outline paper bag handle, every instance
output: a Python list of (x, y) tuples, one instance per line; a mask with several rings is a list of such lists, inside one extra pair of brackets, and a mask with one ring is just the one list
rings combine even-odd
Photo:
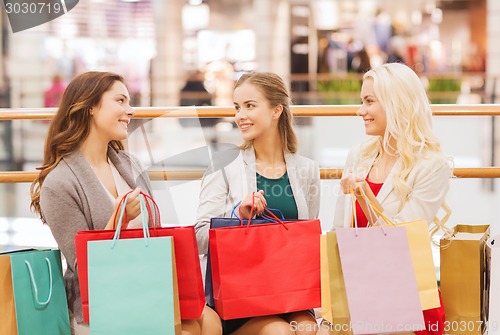
[[(240, 218), (235, 212), (236, 208), (241, 204), (241, 200), (234, 205), (234, 206), (231, 212), (231, 218), (235, 218), (240, 219)], [(271, 211), (275, 211), (278, 212), (282, 220), (286, 220), (282, 211), (276, 208), (271, 208), (267, 207), (265, 208)], [(262, 214), (262, 218), (271, 222), (278, 222), (276, 221), (268, 216), (269, 215)]]
[(43, 306), (45, 306), (50, 302), (52, 294), (53, 280), (52, 274), (51, 263), (49, 258), (45, 257), (45, 260), (48, 266), (49, 278), (49, 293), (47, 299), (44, 301), (40, 301), (39, 297), (38, 288), (38, 287), (35, 280), (32, 268), (28, 260), (24, 260), (27, 267), (30, 277), (31, 284), (33, 291), (36, 304)]
[[(139, 194), (140, 208), (140, 213), (142, 220), (142, 225), (144, 240), (146, 247), (148, 244), (148, 240), (150, 236), (148, 226), (148, 214), (150, 214), (147, 207), (145, 198), (143, 194)], [(118, 225), (115, 232), (113, 239), (113, 244), (112, 242), (111, 248), (115, 248), (114, 247), (116, 243), (119, 238), (123, 221), (123, 218), (125, 210), (125, 206), (120, 206), (120, 213), (118, 221)], [(130, 192), (124, 196), (125, 203), (129, 196)]]
[[(368, 207), (369, 212), (368, 214), (374, 222), (373, 217), (372, 215), (374, 210), (387, 221), (389, 225), (394, 225), (389, 219), (376, 208), (375, 208), (366, 195), (360, 186), (358, 184), (358, 187), (362, 195), (369, 204), (367, 207)], [(351, 197), (353, 202), (352, 207), (352, 219), (354, 223), (355, 231), (355, 235), (357, 238), (358, 234), (358, 230), (356, 212), (356, 208), (355, 204), (356, 202), (356, 198), (354, 194), (354, 190), (352, 188), (350, 189)], [(380, 226), (379, 226), (385, 236), (387, 235), (387, 233), (381, 224)]]
[[(267, 207), (263, 210), (268, 214), (264, 215), (269, 219), (281, 224), (288, 231), (288, 227), (282, 222), (284, 221), (280, 219)], [(253, 214), (255, 206), (255, 195), (253, 191), (252, 194), (252, 204), (250, 212), (250, 216), (247, 222), (247, 230), (245, 230), (245, 234), (247, 234), (248, 227), (250, 227), (251, 221), (253, 217)], [(243, 220), (241, 212), (241, 208), (238, 208), (240, 217), (239, 219), (240, 221), (240, 226), (243, 226)]]
[[(434, 219), (435, 226), (431, 230), (430, 228), (429, 234), (431, 238), (432, 243), (440, 248), (445, 249), (446, 247), (441, 246), (437, 241), (436, 243), (432, 237), (439, 229), (442, 229), (444, 233), (444, 237), (451, 237), (453, 234), (453, 229), (448, 228), (443, 224), (448, 220), (449, 214), (442, 220), (438, 220)], [(369, 204), (369, 208), (377, 213), (387, 224), (391, 226), (397, 225), (391, 220), (377, 208), (374, 205), (366, 195), (362, 188), (358, 186), (361, 193), (364, 198)], [(449, 209), (445, 203), (445, 210)]]
[[(161, 223), (160, 212), (159, 207), (155, 200), (149, 195), (141, 191), (138, 195), (143, 195), (148, 201), (146, 201), (147, 209), (147, 213), (149, 213), (149, 218), (152, 223), (152, 228), (161, 227)], [(122, 206), (125, 204), (129, 194), (133, 192), (133, 190), (131, 190), (125, 194), (120, 200), (118, 207), (122, 210)], [(159, 220), (155, 220), (154, 216), (153, 215), (153, 211), (151, 207), (150, 202), (153, 204), (154, 210)], [(116, 229), (117, 223), (118, 215), (115, 215), (113, 226), (114, 229)], [(124, 213), (125, 219), (127, 216), (126, 211), (125, 209)]]

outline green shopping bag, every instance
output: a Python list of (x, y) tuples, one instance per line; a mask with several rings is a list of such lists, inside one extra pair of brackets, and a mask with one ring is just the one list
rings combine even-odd
[(11, 252), (0, 255), (0, 277), (2, 282), (0, 296), (0, 335), (30, 335), (34, 334), (41, 335), (71, 335), (67, 302), (62, 272), (61, 257), (59, 250), (26, 250), (24, 251)]
[(180, 318), (173, 241), (173, 237), (150, 237), (147, 225), (147, 212), (145, 208), (144, 197), (140, 195), (142, 221), (143, 221), (144, 238), (119, 239), (124, 209), (123, 205), (118, 224), (113, 240), (88, 241), (88, 278), (90, 321), (91, 335), (99, 335), (176, 334), (180, 333)]

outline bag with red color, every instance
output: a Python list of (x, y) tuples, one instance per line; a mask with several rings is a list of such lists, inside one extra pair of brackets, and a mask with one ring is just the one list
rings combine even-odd
[[(205, 304), (205, 299), (197, 243), (194, 228), (193, 226), (177, 227), (162, 227), (154, 221), (151, 203), (158, 214), (158, 222), (161, 222), (158, 207), (154, 200), (148, 194), (140, 193), (145, 196), (151, 222), (153, 226), (149, 230), (151, 237), (170, 236), (174, 237), (174, 244), (177, 272), (177, 276), (181, 316), (182, 320), (200, 319)], [(88, 269), (87, 242), (97, 240), (112, 240), (116, 230), (86, 230), (84, 231), (79, 231), (75, 236), (76, 255), (84, 322), (89, 322), (88, 285)], [(142, 228), (121, 230), (120, 239), (140, 238), (144, 236)]]
[(252, 225), (250, 219), (246, 226), (218, 228), (209, 230), (209, 238), (215, 308), (220, 317), (224, 320), (285, 313), (310, 309), (320, 307), (320, 241), (321, 229), (319, 220), (300, 220), (285, 222), (273, 216), (278, 223)]

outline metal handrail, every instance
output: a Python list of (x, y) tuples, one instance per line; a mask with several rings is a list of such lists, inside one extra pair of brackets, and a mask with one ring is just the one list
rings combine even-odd
[[(134, 108), (136, 113), (135, 118), (145, 118), (147, 119), (160, 117), (173, 118), (192, 118), (196, 117), (203, 118), (228, 117), (234, 117), (235, 111), (233, 106), (184, 106), (182, 107), (176, 106), (170, 107), (138, 107)], [(435, 104), (431, 106), (433, 115), (438, 116), (500, 116), (500, 104)], [(294, 116), (301, 117), (330, 116), (355, 116), (360, 105), (297, 105), (291, 107)], [(33, 119), (51, 119), (56, 113), (57, 108), (0, 108), (0, 120)]]
[[(134, 108), (136, 112), (135, 118), (141, 118), (148, 119), (160, 117), (175, 118), (183, 117), (194, 118), (234, 117), (234, 106), (220, 106), (182, 107), (174, 106), (172, 107), (142, 107)], [(431, 105), (434, 116), (495, 116), (500, 115), (500, 104), (474, 104), (466, 105), (445, 104), (441, 105)], [(298, 105), (290, 107), (295, 116), (300, 117), (327, 116), (355, 116), (359, 106), (355, 105)], [(56, 112), (57, 108), (10, 108), (8, 109), (0, 109), (0, 120), (30, 120), (51, 119)], [(204, 170), (149, 170), (148, 174), (152, 180), (194, 180), (199, 179), (203, 176)], [(454, 176), (458, 178), (500, 178), (500, 167), (482, 167), (478, 168), (454, 168)], [(0, 183), (9, 183), (32, 182), (39, 172), (13, 171), (0, 171)], [(342, 174), (342, 169), (322, 168), (320, 172), (321, 179), (339, 179)]]
[[(188, 181), (201, 179), (205, 171), (203, 170), (147, 170), (149, 176), (152, 181)], [(500, 178), (500, 167), (484, 167), (482, 168), (455, 168), (453, 171), (453, 176), (457, 178)], [(0, 171), (0, 183), (31, 183), (37, 176), (39, 172), (13, 171)], [(337, 179), (341, 178), (343, 169), (337, 168), (322, 168), (320, 171), (320, 178), (324, 180)]]

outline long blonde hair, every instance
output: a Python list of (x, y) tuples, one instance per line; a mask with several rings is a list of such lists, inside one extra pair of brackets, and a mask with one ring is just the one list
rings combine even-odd
[[(247, 82), (255, 86), (264, 96), (268, 100), (271, 107), (282, 105), (283, 109), (278, 122), (278, 128), (284, 152), (291, 153), (296, 153), (298, 149), (298, 142), (297, 137), (293, 128), (293, 115), (290, 109), (290, 95), (286, 86), (282, 78), (276, 74), (269, 72), (250, 72), (242, 75), (236, 83), (234, 88), (236, 88)], [(240, 147), (240, 149), (246, 149), (252, 146), (252, 141), (245, 141)]]
[[(37, 169), (41, 171), (30, 187), (31, 203), (30, 207), (43, 219), (40, 206), (40, 191), (44, 181), (48, 174), (58, 165), (62, 158), (76, 151), (81, 143), (88, 137), (91, 125), (91, 119), (90, 112), (91, 108), (99, 105), (103, 94), (109, 90), (116, 81), (124, 83), (124, 79), (120, 75), (108, 72), (101, 72), (91, 71), (76, 76), (68, 85), (64, 93), (58, 110), (49, 127), (45, 142), (43, 165)], [(118, 141), (111, 141), (109, 145), (116, 150), (123, 150), (123, 144)]]
[[(396, 151), (400, 158), (401, 164), (393, 174), (394, 187), (403, 200), (410, 193), (410, 186), (406, 184), (406, 180), (418, 158), (431, 154), (442, 156), (443, 161), (447, 159), (441, 150), (440, 142), (432, 129), (432, 112), (429, 100), (423, 85), (418, 76), (408, 66), (398, 63), (387, 63), (370, 70), (364, 74), (363, 80), (372, 79), (374, 92), (386, 114), (387, 126), (383, 137), (375, 137), (362, 146), (361, 161), (374, 157), (384, 149), (387, 152)], [(389, 142), (393, 138), (397, 148), (391, 148)]]

